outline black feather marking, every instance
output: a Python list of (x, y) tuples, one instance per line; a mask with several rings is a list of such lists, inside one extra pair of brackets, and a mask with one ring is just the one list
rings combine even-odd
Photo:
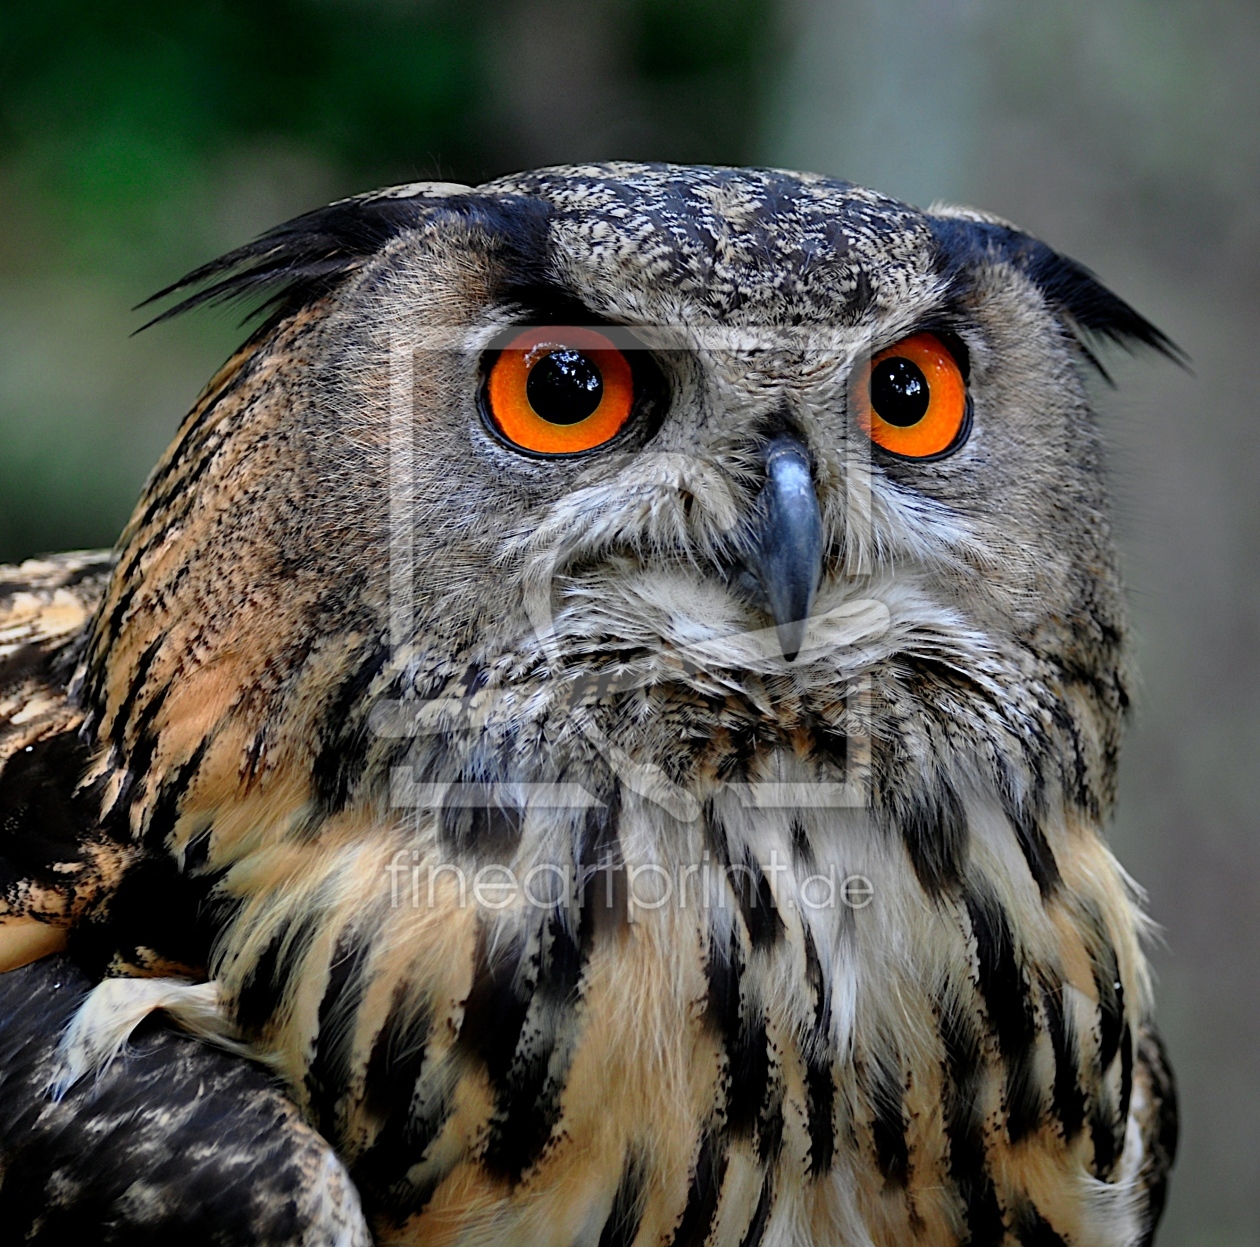
[(779, 1071), (773, 1067), (767, 1071), (767, 1081), (757, 1119), (757, 1148), (758, 1158), (764, 1167), (772, 1166), (781, 1153), (785, 1126), (784, 1113), (784, 1091)]
[[(145, 833), (149, 843), (162, 846), (175, 827), (178, 818), (180, 803), (196, 776), (208, 750), (212, 737), (208, 736), (202, 740), (189, 759), (178, 767), (173, 774), (163, 780), (156, 798), (153, 803)], [(189, 865), (187, 853), (185, 853), (185, 866)]]
[(898, 794), (892, 798), (886, 813), (894, 831), (901, 836), (920, 884), (930, 897), (937, 898), (955, 892), (961, 884), (968, 846), (968, 830), (962, 801), (950, 783), (943, 781), (933, 786), (925, 786), (911, 794), (903, 792), (898, 785), (884, 785), (885, 790)]
[(219, 876), (212, 872), (193, 877), (182, 871), (174, 859), (164, 853), (139, 857), (122, 876), (101, 915), (71, 930), (70, 949), (82, 965), (101, 974), (115, 954), (134, 964), (145, 965), (151, 954), (194, 971), (204, 971), (209, 963), (210, 953), (225, 907), (210, 898)]
[(116, 568), (115, 577), (124, 586), (103, 627), (99, 616), (89, 631), (86, 670), (78, 698), (88, 712), (81, 732), (86, 737), (95, 738), (97, 729), (104, 720), (105, 704), (105, 687), (108, 668), (105, 660), (112, 642), (117, 638), (137, 591), (135, 580), (128, 581), (127, 574)]
[(810, 1140), (810, 1175), (818, 1179), (830, 1172), (834, 1156), (835, 1140), (834, 1114), (835, 1098), (835, 1084), (830, 1053), (830, 1003), (823, 974), (812, 935), (808, 926), (804, 926), (805, 961), (806, 979), (814, 999), (814, 1019), (805, 1055), (807, 1108)]
[(727, 1125), (736, 1137), (750, 1137), (755, 1128), (769, 1079), (769, 1057), (764, 1017), (753, 1014), (741, 997), (743, 961), (736, 938), (732, 936), (730, 947), (725, 957), (710, 958), (707, 1020), (721, 1037), (728, 1058), (727, 1083)]
[(587, 808), (576, 856), (577, 891), (582, 909), (580, 939), (585, 943), (593, 943), (603, 933), (617, 930), (625, 923), (629, 910), (628, 884), (618, 834), (621, 805), (621, 791), (619, 785), (612, 785), (604, 802)]
[(872, 1133), (878, 1167), (887, 1188), (904, 1189), (909, 1181), (910, 1161), (907, 1134), (908, 1122), (904, 1109), (904, 1091), (901, 1064), (894, 1050), (874, 1053), (869, 1064), (868, 1093), (872, 1110)]
[(832, 766), (842, 775), (847, 775), (850, 746), (849, 736), (821, 718), (814, 718), (811, 724), (814, 752)]
[(460, 1042), (484, 1064), (493, 1086), (499, 1087), (506, 1079), (518, 1044), (528, 1008), (528, 997), (517, 982), (522, 954), (520, 940), (513, 940), (492, 952), (490, 933), (480, 926), (477, 936), (472, 984), (466, 1001), (459, 1036)]
[(757, 1204), (747, 1230), (739, 1247), (760, 1247), (773, 1206), (773, 1176), (771, 1172), (766, 1172)]
[(742, 995), (745, 960), (734, 932), (725, 951), (712, 947), (707, 965), (708, 987), (705, 1023), (721, 1040), (728, 1060), (725, 1081), (727, 1128), (737, 1139), (756, 1136), (760, 1159), (767, 1164), (781, 1149), (783, 1126), (783, 1091), (780, 1078), (771, 1060), (770, 1043), (764, 1014)]
[(578, 992), (588, 950), (580, 947), (569, 933), (561, 911), (551, 912), (544, 923), (537, 981), (528, 1004), (510, 1066), (497, 1078), (492, 1074), (498, 1104), (483, 1159), (488, 1169), (515, 1182), (540, 1157), (560, 1117), (561, 1101), (571, 1056), (571, 1033), (577, 1025)]
[(213, 832), (213, 824), (211, 823), (190, 836), (183, 849), (181, 867), (186, 874), (197, 875), (205, 873), (209, 865), (209, 854)]
[(1080, 1052), (1075, 1028), (1065, 1014), (1062, 983), (1056, 980), (1044, 982), (1041, 991), (1042, 1003), (1055, 1064), (1052, 1092), (1051, 1111), (1062, 1127), (1065, 1141), (1070, 1143), (1080, 1131), (1084, 1122), (1086, 1103), (1079, 1076)]
[(77, 787), (90, 762), (91, 752), (72, 731), (36, 741), (0, 764), (0, 888), (11, 888), (26, 878), (51, 887), (66, 887), (69, 876), (55, 869), (58, 864), (82, 861), (83, 843), (97, 824), (98, 812), (94, 801)]
[(805, 873), (812, 873), (815, 867), (816, 859), (808, 832), (803, 822), (798, 819), (793, 818), (790, 828), (790, 840), (794, 864)]
[(1012, 1215), (1012, 1222), (1015, 1238), (1022, 1247), (1067, 1247), (1065, 1241), (1046, 1220), (1032, 1202), (1025, 1199), (1015, 1205)]
[(1061, 877), (1057, 861), (1034, 812), (1026, 802), (1017, 801), (1007, 792), (1003, 792), (1003, 803), (1005, 812), (1015, 831), (1018, 844), (1043, 900), (1051, 896), (1060, 885)]
[(134, 729), (135, 742), (129, 751), (125, 751), (127, 766), (123, 782), (114, 801), (110, 814), (120, 814), (129, 810), (136, 787), (146, 778), (158, 741), (158, 735), (150, 730), (157, 718), (171, 689), (172, 685), (165, 685), (157, 690), (136, 717)]
[(283, 927), (272, 936), (239, 990), (236, 1002), (236, 1022), (248, 1035), (263, 1031), (278, 1005), (286, 986), (297, 971), (311, 939), (318, 927), (318, 915), (308, 914), (300, 923)]
[(1147, 1188), (1148, 1219), (1143, 1237), (1137, 1247), (1150, 1247), (1163, 1212), (1167, 1194), (1168, 1176), (1176, 1156), (1179, 1131), (1179, 1119), (1176, 1087), (1170, 1062), (1159, 1035), (1148, 1026), (1139, 1031), (1137, 1059), (1147, 1073), (1155, 1121), (1148, 1124), (1144, 1139), (1146, 1156), (1142, 1172)]
[(492, 959), (484, 929), (479, 933), (472, 989), (466, 1004), (459, 1040), (486, 1068), (496, 1100), (483, 1158), (486, 1167), (515, 1183), (542, 1154), (557, 1124), (579, 1021), (581, 980), (594, 943), (615, 918), (608, 910), (616, 904), (613, 876), (606, 876), (607, 896), (599, 877), (620, 861), (617, 830), (621, 799), (614, 787), (605, 803), (588, 809), (576, 860), (583, 899), (580, 917), (561, 905), (543, 916), (536, 960), (527, 964), (519, 941)]
[(751, 852), (746, 850), (743, 862), (728, 867), (728, 877), (747, 928), (751, 945), (754, 950), (768, 950), (783, 936), (784, 928), (769, 881)]
[(638, 1233), (644, 1210), (646, 1195), (646, 1185), (643, 1165), (639, 1157), (632, 1152), (626, 1159), (621, 1179), (614, 1196), (608, 1217), (601, 1232), (598, 1247), (630, 1247)]
[(725, 782), (747, 779), (749, 766), (764, 746), (759, 724), (752, 722), (732, 726), (727, 733), (726, 747), (721, 756), (717, 769), (718, 777)]
[(1110, 943), (1104, 941), (1099, 949), (1091, 956), (1095, 985), (1098, 997), (1099, 1025), (1099, 1060), (1101, 1072), (1108, 1070), (1118, 1053), (1124, 1020), (1124, 997), (1123, 986), (1119, 978), (1118, 964), (1115, 952)]
[(1068, 319), (1090, 362), (1104, 377), (1108, 376), (1083, 339), (1102, 339), (1127, 347), (1146, 346), (1185, 367), (1188, 356), (1160, 330), (1102, 284), (1089, 269), (1030, 236), (1008, 226), (992, 223), (930, 216), (929, 221), (938, 247), (938, 263), (946, 278), (959, 283), (968, 281), (972, 267), (996, 259), (1010, 264), (1030, 279), (1055, 311)]
[(543, 199), (520, 196), (470, 194), (433, 197), (376, 194), (340, 201), (299, 216), (268, 231), (257, 239), (198, 268), (141, 303), (142, 308), (175, 294), (194, 291), (141, 327), (146, 328), (195, 308), (260, 297), (259, 315), (267, 315), (269, 324), (297, 311), (329, 293), (405, 232), (441, 222), (461, 229), (500, 250), (501, 266), (516, 286), (538, 284), (546, 253), (549, 206)]
[(712, 1131), (706, 1131), (702, 1136), (683, 1214), (671, 1240), (671, 1247), (702, 1247), (709, 1235), (717, 1209), (726, 1175), (728, 1157), (720, 1137)]
[(949, 1148), (949, 1172), (958, 1192), (967, 1226), (966, 1241), (974, 1247), (997, 1247), (1004, 1240), (1005, 1228), (993, 1181), (987, 1165), (983, 1123), (979, 1103), (983, 1074), (983, 1060), (981, 1044), (969, 1018), (957, 1000), (950, 998), (942, 1002), (940, 1024), (943, 1047), (945, 1127)]
[(417, 1187), (404, 1183), (409, 1170), (420, 1162), (453, 1108), (449, 1092), (440, 1093), (422, 1107), (416, 1103), (416, 1089), (426, 1070), (427, 1049), (432, 1028), (432, 1012), (411, 998), (406, 984), (397, 985), (387, 1017), (371, 1048), (365, 1073), (364, 1108), (368, 1116), (381, 1124), (376, 1136), (352, 1168), (355, 1180), (366, 1192), (403, 1214), (419, 1211), (435, 1189), (436, 1179)]
[(765, 950), (773, 946), (784, 934), (784, 924), (778, 910), (770, 883), (756, 858), (745, 848), (742, 860), (736, 863), (731, 859), (724, 829), (711, 802), (705, 806), (705, 823), (711, 848), (735, 899), (747, 930), (753, 950)]
[(1134, 1054), (1132, 1033), (1126, 1021), (1121, 1039), (1120, 1048), (1121, 1072), (1121, 1084), (1118, 1117), (1122, 1123), (1127, 1122), (1131, 1100)]
[(354, 1035), (353, 1020), (363, 1000), (369, 981), (365, 971), (373, 947), (369, 932), (357, 927), (342, 932), (337, 941), (329, 968), (327, 984), (319, 1006), (314, 1047), (306, 1075), (306, 1086), (315, 1123), (325, 1137), (336, 1138), (336, 1107), (349, 1082)]
[[(418, 1007), (410, 998), (406, 984), (400, 983), (395, 989), (387, 1016), (373, 1043), (365, 1071), (365, 1112), (376, 1120), (388, 1122), (399, 1104), (409, 1105), (416, 1082), (424, 1068), (426, 1051), (431, 1027), (431, 1017), (427, 1009)], [(405, 1121), (406, 1113), (400, 1115)]]
[(743, 960), (736, 937), (732, 935), (728, 949), (722, 950), (717, 947), (716, 940), (712, 940), (706, 970), (708, 988), (705, 1017), (706, 1024), (729, 1047), (732, 1042), (738, 1042), (740, 1022), (740, 996), (743, 967)]
[(1093, 1158), (1092, 1167), (1094, 1176), (1102, 1180), (1108, 1180), (1113, 1173), (1120, 1149), (1117, 1145), (1116, 1116), (1108, 1094), (1100, 1087), (1089, 1115), (1090, 1138), (1093, 1144)]
[(996, 898), (973, 886), (966, 891), (965, 902), (977, 948), (979, 989), (1006, 1068), (1005, 1099), (1008, 1138), (1015, 1144), (1037, 1127), (1043, 1105), (1033, 1063), (1037, 1033), (1028, 987), (1017, 958), (1017, 950), (1007, 914)]
[(1113, 1102), (1104, 1079), (1123, 1046), (1131, 1047), (1129, 1031), (1124, 1015), (1124, 993), (1114, 949), (1103, 933), (1101, 921), (1096, 919), (1098, 942), (1090, 954), (1096, 991), (1098, 996), (1099, 1039), (1096, 1075), (1096, 1090), (1089, 1114), (1090, 1132), (1094, 1149), (1093, 1167), (1096, 1177), (1106, 1179), (1112, 1176), (1124, 1143), (1128, 1105), (1127, 1101), (1131, 1086), (1131, 1049), (1122, 1060), (1121, 1087), (1122, 1105)]
[(351, 673), (338, 687), (329, 701), (319, 729), (320, 748), (312, 764), (312, 776), (319, 799), (327, 813), (337, 813), (344, 807), (362, 771), (371, 739), (366, 717), (360, 704), (389, 659), (390, 649), (381, 639), (375, 639), (367, 647)]
[(573, 939), (562, 911), (557, 908), (544, 917), (535, 967), (526, 961), (520, 939), (492, 954), (488, 929), (479, 929), (472, 984), (460, 1030), (460, 1044), (483, 1064), (494, 1092), (496, 1106), (482, 1159), (489, 1169), (515, 1183), (546, 1147), (560, 1114), (560, 1100), (567, 1076), (577, 1012), (580, 982), (589, 947)]
[(122, 749), (125, 745), (126, 730), (136, 703), (147, 681), (149, 671), (165, 640), (164, 634), (149, 644), (142, 653), (137, 663), (126, 693), (114, 717), (111, 732), (111, 740)]

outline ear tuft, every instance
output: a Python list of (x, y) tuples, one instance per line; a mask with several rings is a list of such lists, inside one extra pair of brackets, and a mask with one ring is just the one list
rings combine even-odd
[(1108, 288), (1085, 266), (1005, 222), (964, 210), (943, 209), (929, 219), (938, 245), (941, 264), (949, 280), (965, 280), (967, 271), (980, 262), (998, 260), (1011, 264), (1031, 280), (1056, 312), (1065, 318), (1092, 365), (1108, 380), (1108, 374), (1090, 348), (1093, 341), (1113, 342), (1129, 349), (1139, 346), (1153, 349), (1181, 366), (1188, 367), (1188, 355), (1164, 333)]
[(138, 305), (143, 308), (179, 292), (193, 292), (148, 321), (137, 332), (201, 306), (214, 306), (263, 296), (250, 315), (267, 317), (268, 324), (297, 311), (331, 291), (404, 232), (442, 215), (463, 221), (469, 227), (505, 240), (523, 258), (545, 248), (545, 204), (541, 200), (515, 196), (486, 194), (456, 183), (421, 182), (375, 191), (321, 207), (268, 230), (257, 239), (199, 267)]

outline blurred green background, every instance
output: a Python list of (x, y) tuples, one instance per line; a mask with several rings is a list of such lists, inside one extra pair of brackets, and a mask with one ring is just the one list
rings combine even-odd
[(924, 205), (936, 199), (970, 202), (1014, 219), (1095, 269), (1191, 352), (1194, 377), (1154, 359), (1116, 360), (1117, 392), (1099, 391), (1113, 442), (1113, 474), (1145, 683), (1125, 759), (1116, 844), (1167, 934), (1156, 956), (1163, 1023), (1182, 1079), (1184, 1142), (1162, 1244), (1260, 1245), (1260, 845), (1255, 789), (1260, 778), (1260, 435), (1255, 358), (1260, 326), (1260, 8), (1251, 0), (1041, 0), (384, 0), (183, 0), (182, 4), (4, 0), (0, 20), (0, 561), (67, 546), (110, 544), (182, 412), (239, 335), (235, 313), (203, 313), (130, 337), (141, 320), (130, 307), (186, 270), (284, 218), (345, 193), (425, 176), (464, 181), (560, 160), (619, 157), (788, 165), (848, 177)]

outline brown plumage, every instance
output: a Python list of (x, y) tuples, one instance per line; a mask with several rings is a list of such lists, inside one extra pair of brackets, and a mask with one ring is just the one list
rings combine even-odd
[(5, 932), (0, 947), (0, 968), (10, 969), (63, 946), (68, 928), (91, 913), (114, 888), (133, 851), (99, 829), (96, 805), (75, 789), (74, 776), (85, 769), (91, 752), (78, 736), (85, 713), (66, 698), (66, 690), (82, 650), (87, 625), (98, 604), (113, 564), (109, 556), (97, 552), (36, 560), (0, 572), (0, 813), (6, 836), (4, 890), (0, 906)]
[[(1155, 1033), (1136, 892), (1102, 842), (1127, 695), (1123, 606), (1108, 532), (1098, 433), (1082, 378), (1091, 336), (1172, 349), (1162, 335), (1077, 265), (1003, 223), (965, 211), (918, 211), (839, 182), (775, 172), (619, 165), (542, 171), (472, 189), (424, 184), (333, 204), (194, 274), (197, 301), (265, 291), (270, 319), (212, 381), (149, 482), (110, 568), (78, 557), (17, 570), (10, 598), (1, 787), (13, 965), (65, 939), (87, 972), (148, 981), (94, 994), (63, 1047), (64, 1073), (90, 1072), (148, 1007), (264, 1059), (350, 1171), (380, 1243), (754, 1247), (780, 1243), (1141, 1244), (1154, 1232), (1176, 1135), (1171, 1078)], [(634, 400), (617, 435), (584, 453), (548, 458), (513, 443), (485, 380), (521, 325), (554, 326), (552, 385), (575, 384), (603, 357), (561, 347), (571, 325), (593, 326), (629, 358)], [(891, 453), (860, 415), (866, 360), (892, 358), (896, 428), (927, 418), (897, 345), (925, 337), (967, 392), (939, 452)], [(72, 829), (24, 872), (46, 801)]]

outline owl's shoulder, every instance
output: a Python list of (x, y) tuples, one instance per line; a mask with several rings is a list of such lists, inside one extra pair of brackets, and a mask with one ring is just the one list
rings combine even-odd
[(120, 850), (100, 830), (97, 804), (81, 787), (91, 757), (79, 734), (84, 715), (69, 692), (87, 629), (103, 595), (114, 562), (107, 551), (71, 553), (0, 567), (0, 969), (8, 969), (62, 946), (66, 927), (91, 904), (116, 870)]
[(213, 1242), (229, 1247), (325, 1243), (369, 1247), (372, 1241), (353, 1182), (327, 1142), (307, 1123), (262, 1066), (226, 1054), (166, 1026), (152, 1025), (129, 1042), (127, 1058), (70, 1088), (62, 1098), (50, 1099), (46, 1088), (56, 1067), (58, 1042), (92, 982), (72, 958), (58, 954), (0, 977), (0, 1062), (4, 1070), (6, 1111), (0, 1119), (0, 1200), (10, 1241)]

